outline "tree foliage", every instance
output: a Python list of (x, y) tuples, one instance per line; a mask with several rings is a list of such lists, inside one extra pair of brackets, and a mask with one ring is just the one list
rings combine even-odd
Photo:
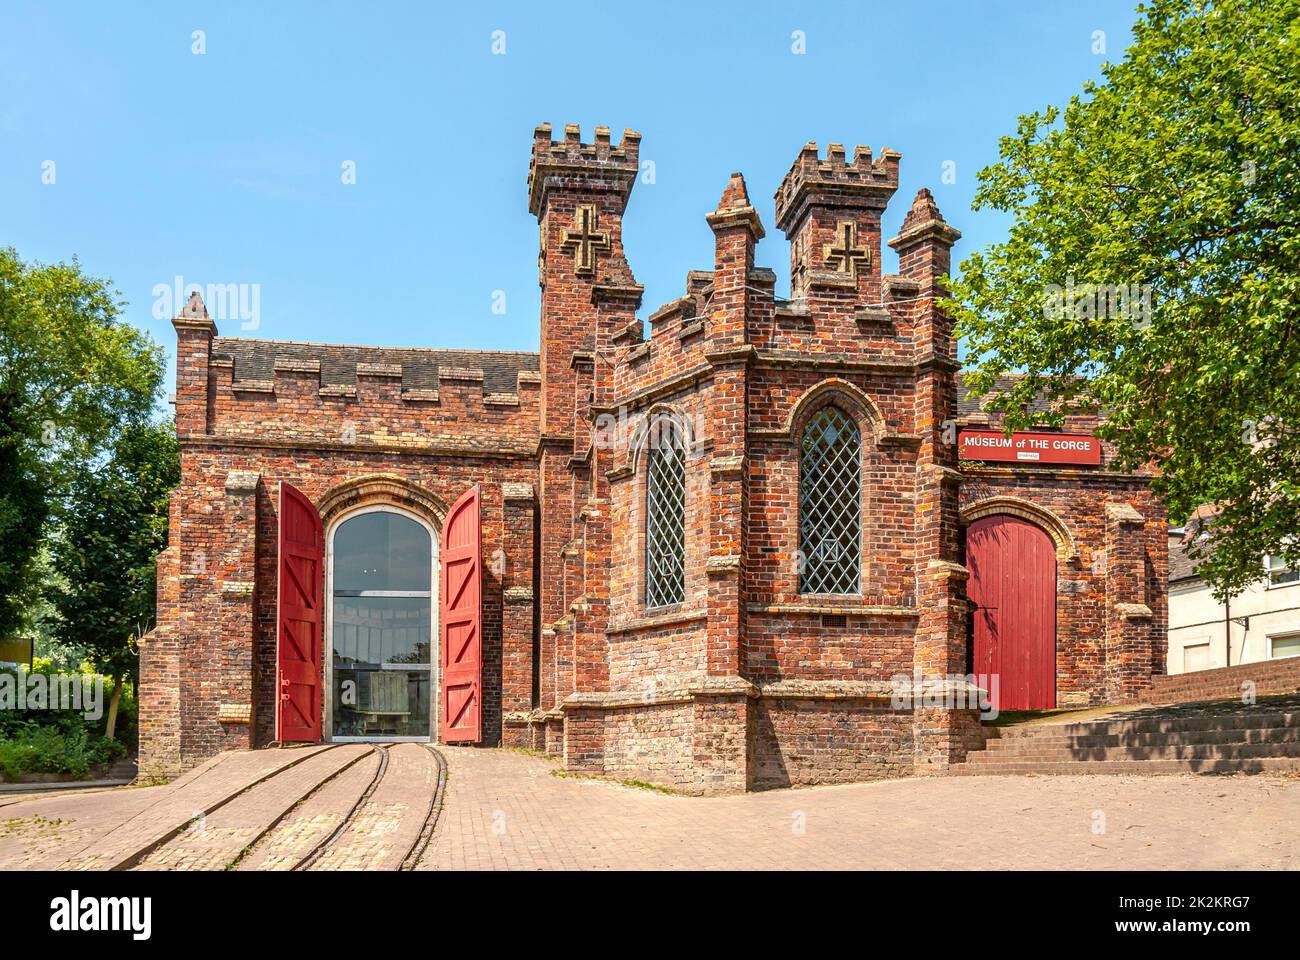
[(54, 565), (63, 582), (54, 599), (60, 616), (54, 631), (61, 642), (85, 651), (101, 673), (118, 677), (132, 675), (136, 663), (131, 643), (153, 625), (156, 612), (156, 556), (167, 543), (168, 493), (179, 481), (179, 450), (172, 422), (129, 427), (119, 435), (106, 462), (84, 470), (75, 478), (69, 504), (53, 544)]
[[(1172, 521), (1182, 522), (1201, 504), (1217, 505), (1213, 536), (1194, 543), (1193, 554), (1221, 597), (1260, 578), (1262, 553), (1284, 555), (1300, 567), (1300, 201), (1300, 0), (1156, 0), (1139, 8), (1132, 47), (1067, 104), (1020, 117), (1016, 133), (1000, 140), (1000, 161), (980, 173), (975, 205), (1012, 214), (1009, 238), (965, 259), (948, 304), (967, 348), (967, 384), (1007, 415), (1008, 429), (1061, 421), (1068, 412), (1103, 411), (1101, 435), (1117, 444), (1121, 467), (1157, 466)], [(1028, 414), (1029, 402), (1043, 396), (1051, 414)], [(1023, 373), (1010, 389), (994, 385), (1006, 373)]]
[(30, 591), (35, 559), (46, 523), (66, 493), (71, 476), (100, 458), (122, 430), (148, 422), (163, 375), (162, 353), (142, 332), (119, 320), (120, 305), (106, 281), (84, 275), (78, 263), (46, 265), (24, 263), (13, 249), (0, 249), (0, 635), (10, 634), (23, 619), (22, 600)]

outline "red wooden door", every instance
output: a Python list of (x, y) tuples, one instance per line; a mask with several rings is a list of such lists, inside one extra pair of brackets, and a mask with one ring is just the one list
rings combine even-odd
[(444, 528), (440, 552), (440, 617), (441, 706), (439, 730), (442, 742), (479, 742), (481, 735), (481, 699), (482, 677), (481, 605), (482, 583), (480, 505), (479, 489), (476, 485), (464, 494), (450, 510)]
[(282, 742), (318, 742), (321, 738), (323, 561), (324, 541), (320, 516), (309, 499), (292, 485), (282, 481), (280, 485), (277, 617), (277, 684), (276, 739)]
[(1014, 516), (994, 515), (974, 521), (967, 530), (968, 596), (974, 607), (974, 673), (999, 679), (992, 706), (999, 710), (1044, 709), (1055, 708), (1055, 650), (1056, 560), (1053, 542), (1041, 528)]

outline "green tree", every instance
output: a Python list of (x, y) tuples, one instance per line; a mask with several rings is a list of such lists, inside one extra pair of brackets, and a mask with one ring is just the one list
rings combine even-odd
[[(1131, 48), (1067, 104), (1020, 117), (1017, 133), (1000, 141), (1000, 161), (981, 172), (974, 206), (1012, 214), (1009, 238), (965, 259), (948, 303), (966, 347), (972, 393), (988, 396), (1013, 429), (1062, 419), (1070, 411), (1104, 411), (1103, 436), (1117, 444), (1122, 467), (1156, 464), (1172, 520), (1183, 521), (1201, 503), (1218, 505), (1212, 536), (1193, 545), (1194, 554), (1221, 597), (1259, 578), (1265, 551), (1300, 562), (1300, 223), (1300, 0), (1157, 0), (1140, 8)], [(1026, 412), (1033, 398), (1046, 398), (1050, 415)], [(1023, 373), (1009, 389), (995, 382), (1006, 373)]]
[(154, 624), (156, 613), (156, 556), (167, 544), (168, 492), (180, 481), (179, 450), (172, 422), (158, 424), (130, 427), (120, 433), (106, 462), (83, 470), (74, 480), (69, 502), (53, 542), (54, 566), (64, 583), (54, 596), (59, 615), (54, 634), (62, 643), (84, 650), (99, 672), (114, 677), (113, 696), (109, 706), (107, 735), (112, 738), (122, 680), (137, 675), (136, 640)]
[(144, 333), (119, 320), (120, 305), (106, 281), (84, 275), (78, 263), (46, 265), (25, 264), (12, 248), (0, 250), (0, 636), (10, 635), (24, 619), (23, 600), (29, 596), (43, 530), (71, 475), (87, 463), (97, 460), (123, 428), (147, 422), (162, 380), (163, 355)]

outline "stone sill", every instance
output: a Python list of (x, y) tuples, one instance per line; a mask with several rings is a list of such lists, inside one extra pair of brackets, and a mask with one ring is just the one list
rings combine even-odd
[[(704, 677), (683, 686), (641, 692), (631, 691), (582, 692), (570, 694), (558, 707), (561, 711), (626, 709), (690, 703), (702, 697), (737, 697), (790, 700), (854, 700), (891, 701), (896, 697), (904, 697), (923, 701), (928, 698), (946, 701), (956, 694), (969, 701), (983, 691), (967, 681), (923, 680), (917, 685), (910, 676), (902, 683), (886, 680), (857, 681), (839, 680), (781, 680), (756, 685), (740, 677)], [(905, 710), (926, 709), (925, 702), (908, 705)]]
[(912, 618), (921, 616), (917, 607), (907, 607), (846, 603), (842, 601), (833, 605), (807, 602), (801, 603), (784, 603), (768, 604), (754, 603), (746, 605), (746, 613), (752, 613), (779, 615), (813, 615), (899, 617)]

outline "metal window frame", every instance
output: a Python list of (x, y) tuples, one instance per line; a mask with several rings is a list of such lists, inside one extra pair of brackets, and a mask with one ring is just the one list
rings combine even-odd
[[(862, 459), (863, 451), (861, 427), (851, 415), (835, 404), (826, 404), (813, 413), (804, 424), (799, 443), (799, 552), (798, 589), (800, 595), (848, 596), (862, 594), (862, 549), (864, 488)], [(829, 542), (837, 544), (839, 552), (829, 561), (821, 547)], [(833, 426), (837, 432), (828, 439), (828, 433)]]
[[(429, 520), (411, 511), (389, 503), (377, 503), (356, 508), (334, 518), (326, 531), (325, 568), (326, 584), (322, 626), (322, 650), (324, 689), (322, 698), (324, 714), (322, 732), (322, 742), (348, 743), (353, 742), (397, 743), (404, 742), (437, 743), (440, 739), (438, 708), (440, 700), (440, 634), (438, 592), (440, 569), (440, 542), (438, 532)], [(360, 736), (333, 736), (333, 622), (334, 600), (336, 596), (354, 596), (403, 596), (430, 600), (430, 664), (400, 665), (401, 669), (415, 671), (427, 666), (430, 676), (430, 699), (429, 736)], [(382, 512), (396, 514), (415, 521), (425, 529), (430, 538), (431, 583), (429, 591), (338, 591), (334, 592), (334, 536), (345, 522), (365, 514)]]
[(646, 449), (644, 540), (644, 564), (645, 577), (643, 598), (646, 609), (667, 607), (682, 603), (685, 598), (685, 477), (686, 447), (680, 430), (669, 418), (660, 418)]

